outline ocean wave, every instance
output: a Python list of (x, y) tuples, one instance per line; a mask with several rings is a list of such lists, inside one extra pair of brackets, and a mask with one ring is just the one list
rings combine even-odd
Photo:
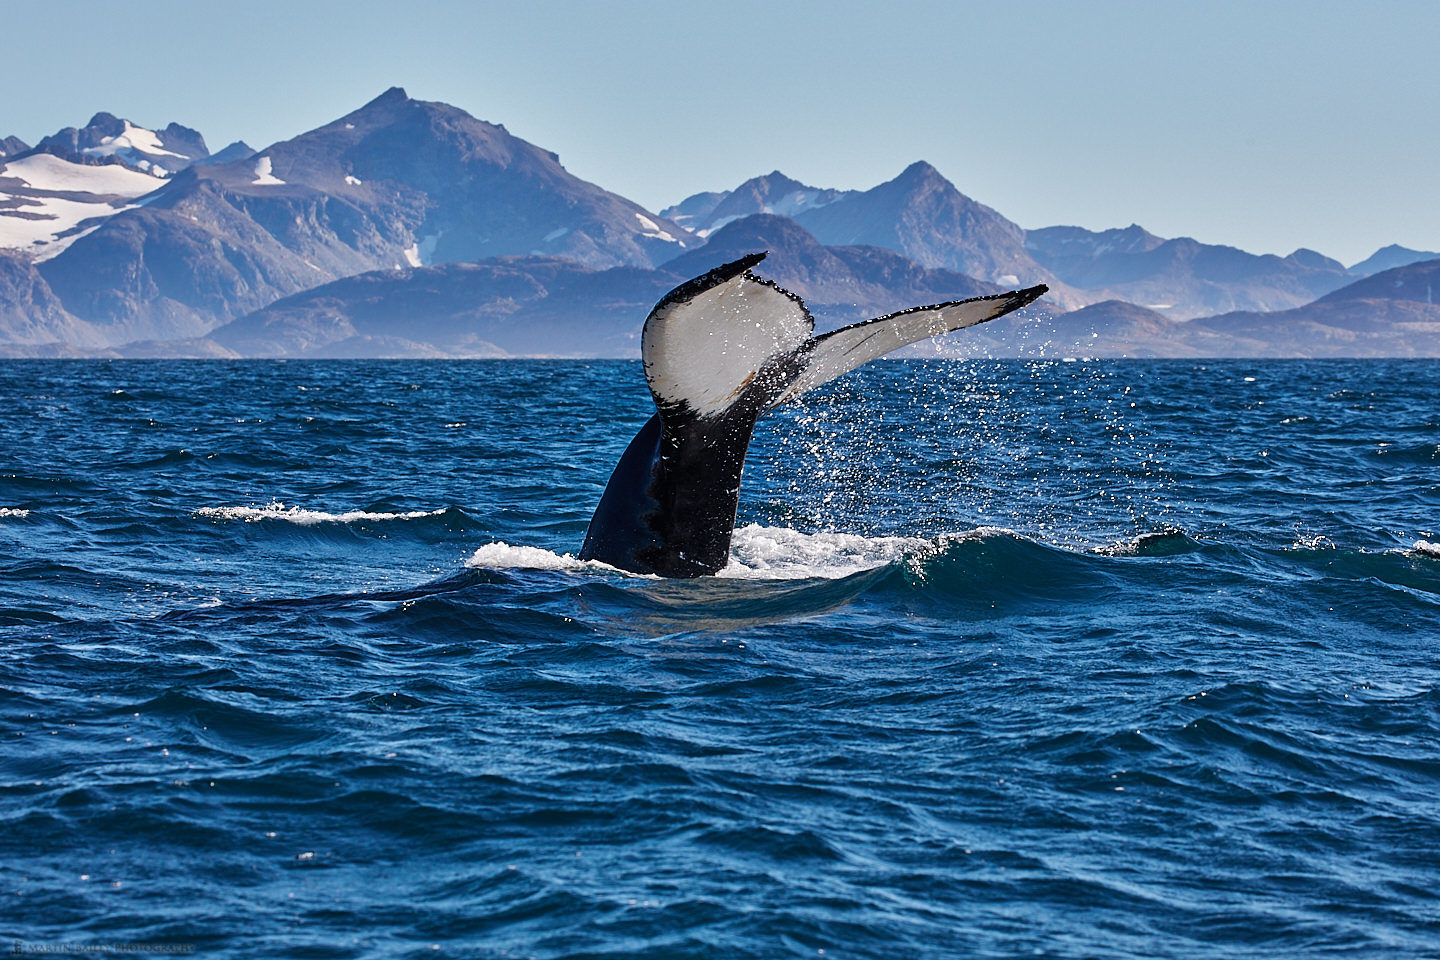
[(196, 515), (211, 519), (251, 522), (270, 520), (284, 521), (304, 526), (332, 523), (345, 524), (363, 522), (409, 520), (442, 515), (448, 511), (444, 509), (425, 511), (389, 512), (353, 511), (333, 513), (288, 506), (278, 501), (273, 501), (264, 507), (237, 506), (203, 507), (196, 511)]
[(0, 507), (0, 518), (24, 518), (29, 516), (30, 510), (22, 508), (16, 508)]
[(1092, 552), (1103, 556), (1122, 557), (1162, 557), (1188, 553), (1200, 547), (1200, 543), (1174, 527), (1159, 531), (1146, 533), (1120, 541), (1092, 548)]
[(1433, 557), (1440, 558), (1440, 542), (1434, 542), (1421, 539), (1416, 541), (1412, 548), (1413, 552)]
[[(946, 538), (936, 540), (914, 537), (876, 536), (831, 532), (805, 533), (790, 529), (749, 524), (734, 531), (729, 562), (716, 576), (722, 579), (776, 580), (839, 579), (940, 550)], [(568, 553), (560, 554), (543, 548), (496, 542), (479, 547), (465, 563), (471, 568), (549, 570), (573, 572), (627, 573), (602, 562), (580, 560)]]
[(560, 554), (543, 548), (520, 545), (512, 545), (502, 541), (497, 541), (482, 546), (464, 563), (467, 568), (546, 570), (572, 572), (590, 571), (594, 572), (625, 573), (617, 568), (595, 561), (581, 561), (570, 553)]
[(836, 532), (803, 533), (792, 529), (751, 524), (735, 530), (732, 542), (730, 562), (718, 573), (718, 577), (736, 579), (837, 579), (900, 562), (908, 558), (937, 551), (948, 537), (935, 540), (916, 537), (873, 536)]

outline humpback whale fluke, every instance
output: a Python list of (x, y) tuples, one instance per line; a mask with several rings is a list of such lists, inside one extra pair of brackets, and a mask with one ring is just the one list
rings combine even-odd
[(580, 559), (600, 561), (625, 570), (669, 577), (696, 577), (715, 573), (727, 564), (745, 458), (757, 418), (770, 409), (900, 347), (995, 318), (1027, 305), (1048, 290), (1042, 285), (1007, 293), (908, 309), (813, 337), (814, 320), (800, 298), (748, 272), (767, 255), (763, 251), (727, 263), (670, 291), (652, 310), (642, 330), (642, 362), (657, 411), (630, 443), (613, 472), (589, 526)]

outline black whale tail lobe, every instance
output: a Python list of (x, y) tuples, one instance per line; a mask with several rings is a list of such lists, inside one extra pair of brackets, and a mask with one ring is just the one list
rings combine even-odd
[(814, 337), (813, 320), (800, 298), (747, 272), (766, 255), (759, 252), (721, 266), (674, 289), (657, 304), (645, 323), (642, 339), (643, 368), (658, 411), (631, 442), (612, 475), (591, 522), (580, 556), (631, 571), (668, 577), (713, 575), (727, 563), (744, 463), (756, 420), (767, 410), (900, 347), (1003, 315), (1029, 303), (1047, 291), (1043, 285), (1015, 292), (906, 310)]

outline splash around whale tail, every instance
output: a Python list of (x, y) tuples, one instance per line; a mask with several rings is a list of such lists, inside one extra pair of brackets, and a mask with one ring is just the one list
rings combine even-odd
[(691, 577), (716, 573), (727, 561), (744, 463), (756, 420), (768, 410), (900, 347), (998, 317), (1029, 304), (1048, 290), (1042, 285), (1008, 293), (909, 309), (814, 337), (814, 320), (800, 298), (748, 272), (767, 255), (758, 252), (723, 265), (672, 290), (652, 310), (642, 332), (642, 359), (657, 412), (630, 443), (613, 473), (590, 524), (580, 556), (631, 571), (670, 577)]

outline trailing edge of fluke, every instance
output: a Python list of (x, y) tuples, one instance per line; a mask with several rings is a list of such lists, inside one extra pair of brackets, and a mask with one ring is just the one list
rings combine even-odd
[(908, 309), (814, 337), (814, 320), (800, 298), (748, 271), (767, 256), (763, 251), (732, 261), (678, 286), (658, 302), (645, 322), (642, 337), (642, 365), (658, 410), (627, 447), (609, 481), (591, 521), (580, 556), (633, 572), (672, 577), (695, 577), (716, 573), (727, 563), (744, 463), (755, 423), (767, 411), (899, 347), (996, 318), (1029, 304), (1048, 290), (1044, 285), (1001, 294)]

